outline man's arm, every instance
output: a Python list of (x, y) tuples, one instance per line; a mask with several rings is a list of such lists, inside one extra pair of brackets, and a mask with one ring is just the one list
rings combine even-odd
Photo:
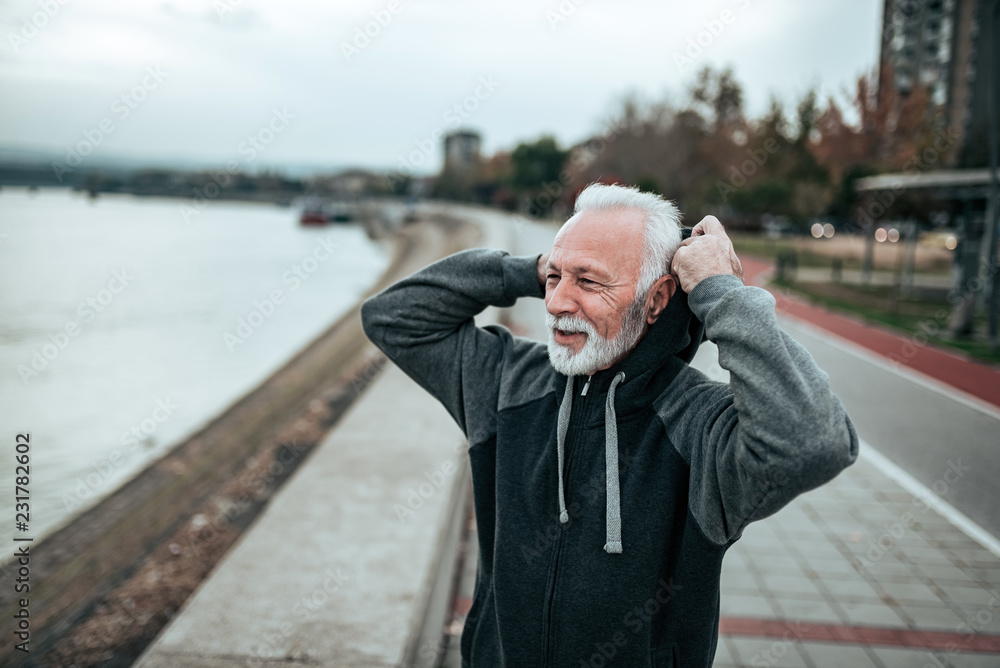
[(443, 404), (466, 434), (490, 425), (469, 424), (478, 415), (491, 415), (496, 405), (499, 371), (512, 338), (504, 328), (476, 328), (473, 318), (489, 306), (510, 307), (518, 298), (528, 296), (541, 297), (545, 294), (538, 278), (538, 256), (514, 257), (497, 250), (474, 249), (455, 254), (438, 261), (391, 286), (363, 303), (361, 313), (365, 334), (399, 367)]
[(737, 537), (748, 523), (771, 515), (801, 493), (829, 481), (857, 458), (858, 437), (840, 401), (831, 391), (828, 378), (805, 349), (779, 329), (774, 311), (775, 300), (765, 289), (743, 286), (735, 253), (719, 222), (713, 218), (676, 255), (673, 267), (689, 297), (689, 307), (706, 326), (706, 334), (718, 347), (720, 365), (731, 372), (730, 386), (711, 382), (690, 368), (678, 379), (686, 390), (661, 412), (670, 438), (691, 468), (690, 506), (706, 534), (720, 545)]

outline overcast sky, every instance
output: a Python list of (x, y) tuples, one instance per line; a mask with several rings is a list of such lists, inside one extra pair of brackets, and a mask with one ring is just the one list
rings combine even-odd
[[(713, 0), (700, 2), (624, 0), (377, 0), (356, 2), (293, 0), (9, 0), (0, 5), (0, 145), (56, 149), (91, 141), (96, 155), (224, 162), (249, 159), (248, 136), (259, 136), (253, 159), (256, 166), (303, 164), (399, 168), (401, 157), (414, 166), (433, 133), (451, 130), (459, 124), (482, 132), (487, 153), (550, 133), (566, 146), (600, 131), (626, 92), (650, 99), (680, 95), (700, 65), (732, 66), (745, 88), (748, 113), (761, 114), (772, 94), (789, 104), (814, 84), (826, 95), (840, 95), (877, 63), (881, 0)], [(422, 166), (431, 172), (441, 161), (437, 147)]]

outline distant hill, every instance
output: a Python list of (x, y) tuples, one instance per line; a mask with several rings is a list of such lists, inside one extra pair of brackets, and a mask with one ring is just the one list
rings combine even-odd
[[(217, 161), (187, 159), (178, 157), (136, 157), (103, 153), (87, 156), (75, 171), (87, 171), (98, 170), (107, 174), (120, 175), (141, 170), (157, 169), (188, 172), (221, 168), (228, 161), (224, 158)], [(53, 163), (66, 163), (66, 153), (64, 149), (10, 145), (0, 145), (0, 167), (9, 173), (11, 168), (22, 168), (36, 174), (52, 170)], [(304, 178), (316, 175), (337, 173), (353, 167), (349, 165), (337, 164), (282, 163), (268, 164), (261, 163), (248, 170), (254, 173), (276, 172), (291, 178)]]

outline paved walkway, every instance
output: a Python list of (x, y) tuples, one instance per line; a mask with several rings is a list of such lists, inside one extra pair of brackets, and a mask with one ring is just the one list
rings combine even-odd
[[(957, 513), (864, 442), (859, 460), (829, 484), (801, 496), (776, 515), (751, 525), (725, 558), (722, 579), (720, 638), (715, 668), (758, 667), (877, 668), (1000, 667), (1000, 548), (988, 549), (952, 521)], [(892, 353), (907, 355), (903, 361), (916, 372), (955, 386), (969, 399), (990, 408), (1000, 404), (1000, 376), (992, 369), (778, 294), (779, 315), (798, 319), (889, 359)], [(475, 521), (471, 520), (470, 541), (454, 614), (446, 666), (461, 666), (457, 648), (463, 619), (471, 602), (475, 571)], [(512, 327), (524, 335), (542, 339), (541, 304), (516, 305)], [(718, 363), (716, 348), (710, 343), (703, 346), (693, 364), (714, 379), (729, 379)], [(520, 252), (529, 253), (553, 233), (551, 228), (527, 225), (519, 229)], [(770, 267), (766, 263), (744, 259), (748, 282), (759, 280)], [(961, 469), (943, 473), (946, 482), (962, 475)]]
[(721, 639), (716, 666), (849, 666), (853, 667), (1000, 666), (1000, 560), (897, 486), (865, 457), (829, 485), (802, 496), (778, 514), (751, 527), (729, 553), (723, 566)]

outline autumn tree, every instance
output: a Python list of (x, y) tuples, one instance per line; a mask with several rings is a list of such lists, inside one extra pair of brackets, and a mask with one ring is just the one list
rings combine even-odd
[(519, 144), (510, 155), (509, 185), (524, 201), (528, 202), (527, 210), (534, 215), (541, 215), (549, 212), (556, 198), (548, 190), (561, 189), (560, 176), (569, 153), (561, 148), (553, 136), (544, 136), (533, 142)]

